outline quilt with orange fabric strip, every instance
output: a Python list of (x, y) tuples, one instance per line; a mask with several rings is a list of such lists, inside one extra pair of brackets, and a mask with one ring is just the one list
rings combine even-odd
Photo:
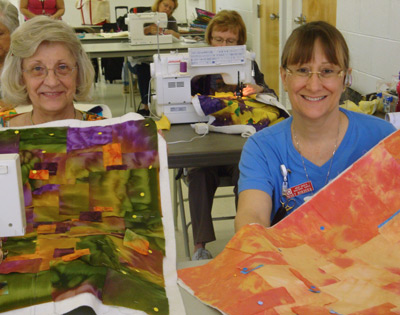
[[(170, 314), (173, 308), (166, 292), (172, 282), (176, 287), (175, 246), (172, 252), (172, 281), (168, 280), (165, 262), (167, 254), (165, 224), (173, 225), (172, 210), (168, 221), (162, 207), (160, 178), (168, 178), (166, 154), (163, 150), (164, 167), (161, 174), (160, 164), (159, 138), (155, 123), (151, 119), (130, 120), (128, 113), (126, 120), (117, 118), (93, 122), (69, 121), (77, 126), (25, 128), (4, 130), (0, 132), (0, 153), (16, 153), (20, 155), (27, 223), (26, 234), (20, 237), (2, 238), (3, 251), (9, 253), (0, 265), (0, 312), (12, 310), (35, 314), (58, 314), (65, 313), (82, 305), (91, 305), (98, 314)], [(173, 233), (168, 239), (174, 239)]]
[(256, 224), (245, 226), (238, 232), (219, 255), (206, 265), (179, 270), (178, 275), (180, 283), (203, 302), (212, 306), (227, 314), (296, 314), (300, 315), (319, 314), (349, 314), (353, 315), (400, 314), (400, 130), (380, 143), (311, 199), (286, 218), (271, 228), (265, 228)]

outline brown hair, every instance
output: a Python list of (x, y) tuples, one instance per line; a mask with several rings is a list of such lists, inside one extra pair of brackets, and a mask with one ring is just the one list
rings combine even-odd
[[(158, 12), (158, 8), (160, 4), (163, 0), (155, 0), (154, 4), (152, 6), (151, 10), (154, 12)], [(174, 4), (174, 8), (171, 13), (171, 14), (177, 9), (178, 5), (178, 0), (172, 0)]]
[(211, 46), (212, 35), (212, 31), (216, 29), (223, 32), (227, 31), (238, 32), (238, 40), (237, 44), (242, 45), (246, 44), (247, 36), (246, 27), (242, 18), (239, 13), (233, 10), (222, 10), (213, 17), (209, 23), (206, 30), (205, 35), (206, 42)]
[(289, 37), (284, 47), (281, 59), (281, 65), (285, 70), (289, 64), (291, 65), (303, 64), (312, 61), (315, 43), (319, 40), (322, 46), (327, 59), (331, 64), (338, 65), (346, 72), (349, 68), (349, 64), (350, 60), (348, 47), (343, 36), (337, 28), (326, 22), (322, 21), (316, 21), (314, 22), (307, 23), (295, 29)]

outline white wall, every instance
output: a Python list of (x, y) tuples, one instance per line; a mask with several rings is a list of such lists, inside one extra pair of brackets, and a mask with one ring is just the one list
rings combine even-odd
[(242, 17), (246, 26), (247, 32), (247, 45), (248, 49), (256, 53), (256, 59), (259, 64), (260, 56), (260, 47), (259, 43), (260, 33), (260, 20), (257, 16), (257, 5), (261, 2), (258, 0), (216, 0), (216, 10), (217, 12), (225, 9), (230, 10), (236, 10)]
[(353, 83), (352, 88), (363, 94), (375, 92), (376, 88), (376, 83), (378, 79), (390, 80), (392, 75), (397, 75), (400, 70), (400, 0), (337, 0), (337, 27), (343, 34), (346, 39), (350, 52), (351, 65), (353, 69)]

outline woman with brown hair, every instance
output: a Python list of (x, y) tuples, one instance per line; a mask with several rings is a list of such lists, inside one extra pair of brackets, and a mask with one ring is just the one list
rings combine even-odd
[(236, 231), (248, 223), (258, 223), (267, 227), (276, 223), (304, 203), (376, 144), (395, 130), (391, 124), (379, 118), (349, 111), (339, 107), (340, 96), (351, 81), (351, 73), (349, 51), (343, 35), (333, 26), (325, 22), (319, 21), (303, 25), (294, 30), (286, 43), (282, 54), (280, 73), (284, 88), (288, 93), (292, 108), (292, 117), (269, 128), (265, 128), (248, 139), (242, 152), (240, 164), (239, 197), (238, 211), (235, 222)]

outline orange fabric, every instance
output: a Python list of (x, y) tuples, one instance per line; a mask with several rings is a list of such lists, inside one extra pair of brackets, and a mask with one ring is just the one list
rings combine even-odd
[(104, 145), (103, 148), (103, 159), (104, 167), (107, 168), (107, 166), (120, 165), (122, 165), (122, 157), (121, 144), (119, 143), (111, 143), (113, 144)]
[[(204, 266), (180, 270), (178, 274), (180, 281), (190, 288), (199, 299), (229, 314), (265, 314), (269, 312), (280, 314), (348, 314), (356, 315), (383, 314), (400, 314), (400, 197), (400, 130), (385, 139), (331, 183), (319, 192), (309, 201), (273, 227), (266, 228), (256, 224), (244, 226), (232, 239), (221, 254)], [(245, 268), (251, 272), (245, 274), (241, 273)], [(261, 299), (268, 297), (267, 302)]]
[(74, 260), (85, 255), (90, 255), (90, 250), (88, 249), (80, 249), (82, 250), (77, 250), (72, 254), (62, 256), (62, 260), (65, 261), (65, 262)]
[(49, 178), (49, 171), (47, 170), (30, 170), (29, 177), (30, 179), (43, 180), (48, 180)]

